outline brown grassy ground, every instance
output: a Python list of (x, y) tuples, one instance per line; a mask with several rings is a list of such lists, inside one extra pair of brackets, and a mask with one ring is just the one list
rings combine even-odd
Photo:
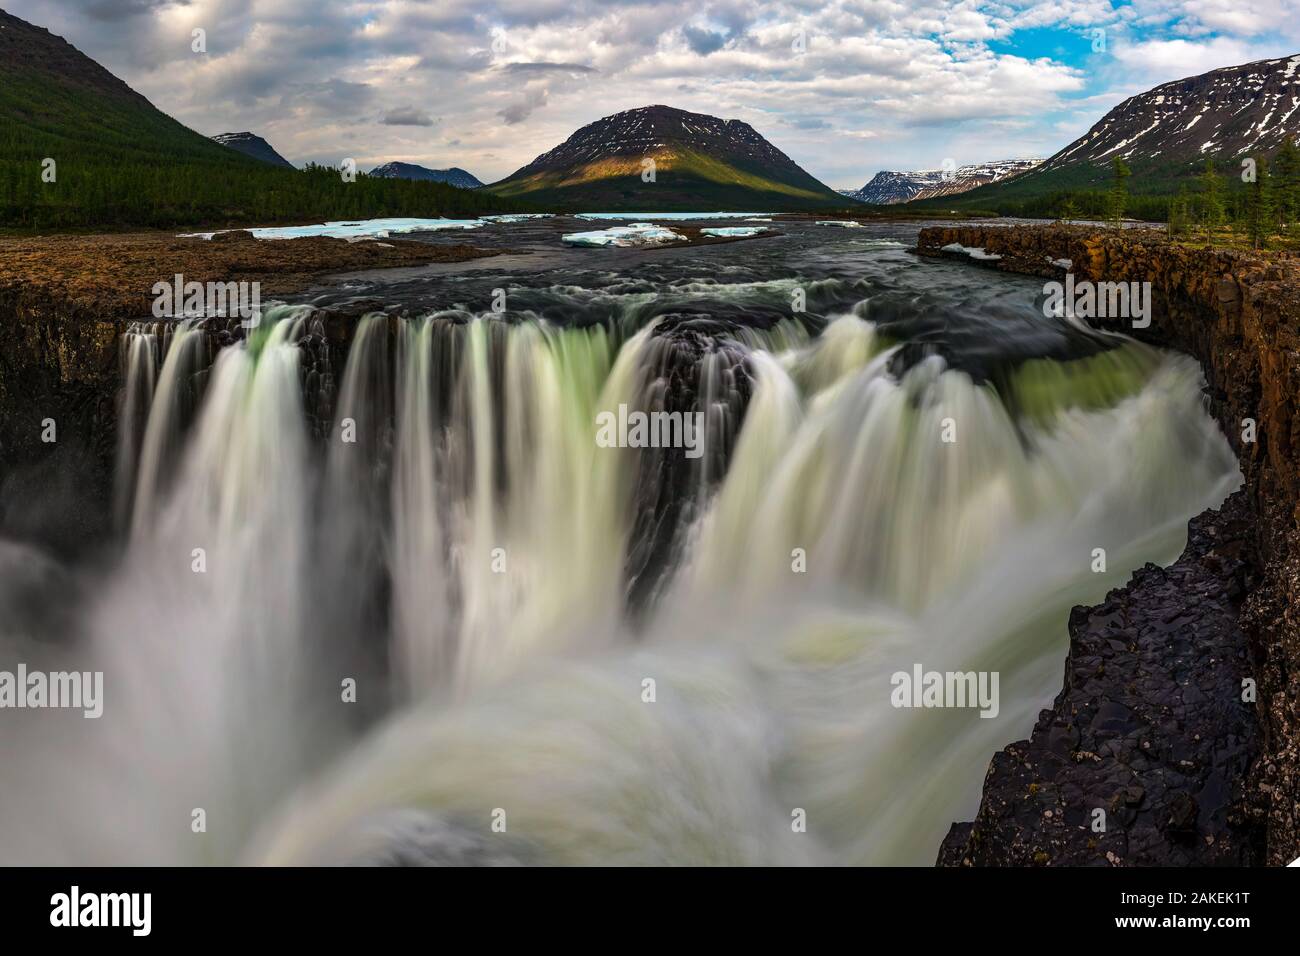
[(282, 240), (256, 240), (247, 232), (225, 233), (211, 240), (178, 237), (165, 233), (138, 233), (78, 236), (0, 237), (0, 290), (17, 286), (81, 304), (101, 306), (108, 312), (148, 311), (153, 285), (182, 273), (186, 281), (260, 281), (263, 296), (301, 291), (320, 275), (348, 271), (458, 261), (499, 254), (502, 250), (481, 249), (467, 244), (437, 245), (401, 239), (351, 242), (327, 237), (308, 237)]

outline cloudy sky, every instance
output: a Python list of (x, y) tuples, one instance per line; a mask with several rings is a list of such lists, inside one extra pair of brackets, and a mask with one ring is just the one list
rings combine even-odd
[[(581, 125), (620, 110), (659, 103), (746, 121), (813, 174), (833, 187), (859, 187), (880, 169), (936, 168), (948, 157), (960, 163), (1048, 155), (1077, 136), (1124, 97), (1162, 82), (1223, 66), (1300, 52), (1300, 0), (1001, 0), (343, 0), (0, 0), (7, 11), (62, 35), (181, 121), (205, 134), (252, 129), (295, 163), (356, 158), (362, 169), (390, 160), (466, 168), (485, 181), (497, 180), (558, 143)], [(206, 53), (192, 51), (194, 29), (206, 31)]]

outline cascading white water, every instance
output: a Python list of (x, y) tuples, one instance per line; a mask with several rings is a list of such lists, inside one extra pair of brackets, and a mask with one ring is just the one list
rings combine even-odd
[(394, 677), (411, 696), (449, 685), (460, 693), (484, 679), (510, 672), (533, 653), (571, 649), (609, 632), (618, 616), (625, 519), (619, 504), (626, 481), (616, 455), (603, 454), (593, 441), (592, 421), (600, 406), (629, 400), (640, 337), (630, 342), (611, 373), (612, 350), (604, 329), (568, 330), (530, 324), (514, 327), (480, 319), (460, 326), (434, 316), (401, 329), (393, 511), (396, 516), (392, 560), (394, 603)]
[[(3, 838), (16, 860), (99, 862), (347, 861), (626, 863), (930, 863), (947, 823), (969, 813), (990, 752), (1022, 734), (1058, 686), (1069, 606), (1097, 599), (1145, 560), (1169, 561), (1180, 548), (1187, 517), (1217, 502), (1239, 482), (1231, 452), (1199, 405), (1200, 375), (1192, 362), (1129, 343), (1083, 360), (1023, 363), (1000, 393), (931, 357), (896, 377), (893, 349), (868, 321), (846, 314), (813, 339), (794, 322), (720, 333), (744, 358), (752, 391), (737, 435), (735, 367), (717, 348), (704, 351), (691, 372), (713, 444), (736, 440), (725, 471), (699, 467), (673, 562), (635, 626), (629, 622), (627, 558), (647, 523), (634, 500), (647, 458), (594, 443), (596, 413), (663, 399), (645, 371), (663, 358), (656, 325), (631, 334), (440, 312), (417, 321), (367, 316), (355, 335), (326, 448), (314, 455), (305, 423), (298, 358), (307, 309), (272, 309), (254, 340), (220, 351), (186, 439), (177, 396), (204, 363), (199, 330), (179, 329), (165, 355), (134, 486), (136, 525), (128, 555), (97, 601), (88, 634), (112, 696), (101, 727), (65, 727), (35, 761), (46, 782), (64, 767), (95, 769), (59, 797), (7, 783)], [(929, 669), (999, 671), (1002, 707), (996, 720), (969, 711), (891, 708), (889, 675), (918, 663)], [(354, 676), (362, 700), (396, 701), (394, 718), (347, 751), (357, 727), (339, 685)], [(82, 816), (87, 799), (115, 809), (112, 832)], [(336, 750), (346, 750), (326, 773), (284, 797)], [(207, 810), (208, 834), (191, 832), (193, 808)], [(1092, 572), (1094, 548), (1106, 549), (1108, 573)], [(791, 828), (794, 811), (807, 812), (807, 833)]]
[[(930, 863), (948, 822), (970, 812), (989, 753), (1024, 730), (1057, 688), (1069, 607), (1099, 597), (1146, 559), (1168, 561), (1179, 551), (1187, 516), (1222, 499), (1239, 481), (1230, 450), (1200, 408), (1195, 363), (1132, 344), (1075, 363), (1022, 366), (1009, 387), (1023, 414), (1014, 417), (994, 391), (930, 359), (896, 380), (871, 325), (850, 315), (806, 347), (753, 356), (758, 384), (727, 477), (695, 531), (687, 564), (639, 639), (619, 627), (603, 641), (608, 650), (576, 659), (533, 651), (528, 671), (452, 704), (435, 703), (407, 714), (290, 806), (266, 832), (250, 858), (273, 862), (380, 858), (583, 863)], [(982, 720), (974, 710), (900, 710), (890, 706), (890, 675), (919, 663), (928, 669), (1000, 672), (999, 717)], [(490, 823), (504, 810), (510, 835), (493, 842)], [(1097, 547), (1108, 552), (1108, 573), (1092, 570)], [(791, 814), (807, 813), (808, 833), (793, 832)], [(795, 548), (806, 552), (807, 572), (792, 569)], [(957, 429), (953, 443), (941, 439), (949, 418)]]
[(120, 343), (120, 363), (123, 373), (123, 387), (118, 416), (118, 443), (115, 468), (118, 481), (114, 504), (114, 516), (118, 527), (125, 527), (129, 521), (134, 472), (147, 417), (154, 397), (158, 350), (157, 335), (150, 328), (134, 323), (122, 337)]
[[(132, 538), (144, 534), (156, 515), (154, 510), (168, 476), (163, 470), (177, 458), (185, 420), (194, 403), (191, 393), (193, 377), (198, 373), (206, 352), (204, 336), (191, 320), (181, 320), (170, 334), (155, 394), (151, 393), (148, 420), (143, 435), (137, 465), (118, 467), (118, 495), (130, 495), (133, 502), (131, 517)], [(132, 392), (131, 377), (128, 373), (127, 394)], [(148, 376), (153, 376), (153, 363), (150, 361)]]
[[(121, 565), (95, 598), (86, 624), (89, 659), (78, 654), (78, 669), (103, 670), (112, 710), (98, 721), (44, 722), (32, 731), (57, 738), (23, 752), (37, 767), (6, 780), (6, 799), (28, 826), (3, 833), (17, 859), (152, 863), (228, 861), (265, 812), (303, 772), (303, 755), (319, 709), (303, 686), (310, 656), (303, 627), (308, 581), (308, 504), (312, 496), (298, 362), (298, 341), (308, 309), (271, 309), (256, 339), (220, 351), (199, 413), (164, 500), (149, 500), (157, 479), (143, 474), (137, 509), (151, 518), (133, 537)], [(153, 412), (167, 420), (182, 371), (186, 332), (175, 339)], [(205, 814), (206, 832), (191, 828), (197, 809)], [(52, 792), (37, 783), (67, 779)]]

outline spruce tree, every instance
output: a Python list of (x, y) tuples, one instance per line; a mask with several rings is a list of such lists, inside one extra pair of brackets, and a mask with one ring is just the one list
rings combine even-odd
[(1123, 220), (1128, 198), (1127, 184), (1126, 180), (1132, 173), (1121, 157), (1115, 156), (1112, 161), (1113, 180), (1106, 199), (1106, 211), (1107, 217), (1115, 226), (1119, 226)]
[(1187, 231), (1191, 215), (1191, 199), (1185, 182), (1180, 188), (1178, 195), (1171, 201), (1168, 216), (1168, 234), (1172, 239), (1184, 235)]
[(1219, 177), (1215, 171), (1213, 159), (1207, 159), (1204, 170), (1200, 178), (1201, 195), (1200, 200), (1200, 216), (1207, 245), (1212, 243), (1215, 232), (1221, 227), (1224, 216), (1224, 204)]
[(1254, 181), (1249, 184), (1246, 208), (1246, 225), (1253, 249), (1260, 249), (1266, 247), (1274, 224), (1275, 211), (1267, 160), (1262, 156), (1257, 159)]
[(1300, 151), (1293, 140), (1287, 137), (1274, 157), (1272, 173), (1272, 187), (1276, 209), (1276, 221), (1283, 233), (1292, 231), (1300, 214)]

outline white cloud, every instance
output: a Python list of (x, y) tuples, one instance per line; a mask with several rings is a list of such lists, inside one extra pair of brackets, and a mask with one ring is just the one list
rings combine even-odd
[[(859, 184), (877, 169), (934, 166), (947, 155), (970, 161), (1054, 151), (1127, 93), (1203, 70), (1283, 53), (1300, 25), (1300, 0), (891, 0), (188, 0), (100, 0), (76, 6), (57, 0), (9, 0), (9, 11), (66, 36), (177, 118), (203, 133), (253, 129), (295, 162), (353, 156), (367, 165), (397, 158), (433, 166), (461, 165), (486, 180), (498, 179), (555, 145), (581, 125), (622, 109), (659, 103), (746, 120), (819, 178), (837, 185)], [(1099, 25), (1107, 29), (1108, 51), (1086, 58), (1085, 31)], [(189, 50), (190, 30), (207, 29), (209, 54), (198, 57)], [(1027, 28), (1042, 48), (1006, 45)], [(1059, 30), (1060, 43), (1043, 44), (1039, 33)]]
[(1200, 40), (1176, 39), (1146, 41), (1116, 46), (1113, 56), (1135, 83), (1135, 93), (1160, 83), (1200, 74), (1217, 68), (1236, 65), (1271, 56), (1281, 55), (1239, 39), (1221, 36)]

